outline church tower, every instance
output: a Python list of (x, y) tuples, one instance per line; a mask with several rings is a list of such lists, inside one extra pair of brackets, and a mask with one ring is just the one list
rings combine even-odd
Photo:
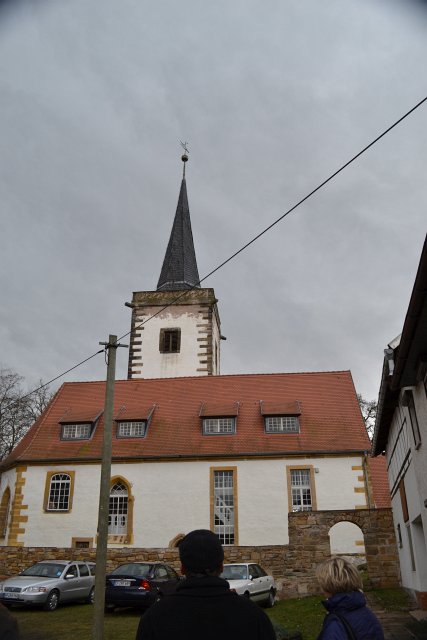
[(186, 153), (182, 156), (183, 166), (183, 174), (176, 212), (156, 291), (133, 292), (132, 303), (125, 303), (132, 308), (131, 331), (128, 370), (128, 379), (141, 378), (162, 378), (187, 376), (218, 375), (220, 371), (220, 322), (214, 290), (200, 287), (197, 264), (192, 233), (185, 174), (185, 163), (189, 160)]

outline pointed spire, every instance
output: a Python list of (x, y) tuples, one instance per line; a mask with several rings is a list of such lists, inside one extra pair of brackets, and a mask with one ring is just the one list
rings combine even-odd
[(185, 175), (185, 164), (189, 158), (186, 152), (182, 157), (184, 165), (183, 175), (175, 217), (161, 272), (157, 287), (157, 290), (184, 290), (199, 286), (199, 277), (192, 233), (190, 215), (187, 194)]

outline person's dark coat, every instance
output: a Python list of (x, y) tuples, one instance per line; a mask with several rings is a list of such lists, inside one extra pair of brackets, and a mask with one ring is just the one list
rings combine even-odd
[(10, 613), (7, 608), (0, 604), (0, 640), (19, 640), (20, 637), (16, 620)]
[(328, 611), (324, 620), (322, 630), (317, 640), (347, 640), (349, 636), (342, 623), (335, 614), (337, 614), (345, 618), (350, 625), (357, 640), (384, 640), (384, 635), (380, 624), (376, 616), (366, 605), (366, 600), (362, 591), (353, 591), (351, 592), (335, 594), (322, 603)]
[(246, 640), (275, 640), (275, 634), (268, 616), (254, 603), (230, 591), (228, 582), (218, 577), (205, 576), (207, 577), (188, 577), (179, 584), (175, 593), (165, 597), (146, 611), (141, 618), (135, 640), (216, 640), (235, 640), (239, 638)]

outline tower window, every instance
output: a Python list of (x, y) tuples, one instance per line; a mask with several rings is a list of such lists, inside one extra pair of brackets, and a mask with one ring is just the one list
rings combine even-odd
[(180, 338), (181, 330), (176, 328), (170, 329), (160, 329), (160, 337), (159, 348), (161, 353), (176, 353), (180, 352)]

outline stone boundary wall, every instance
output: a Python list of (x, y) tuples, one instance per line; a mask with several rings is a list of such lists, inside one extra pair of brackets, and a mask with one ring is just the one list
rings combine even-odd
[[(265, 570), (272, 574), (277, 582), (279, 598), (299, 597), (319, 593), (315, 572), (317, 565), (330, 556), (329, 529), (338, 522), (349, 521), (359, 526), (363, 533), (364, 537), (368, 575), (372, 586), (382, 588), (399, 586), (400, 578), (397, 547), (395, 537), (391, 509), (364, 510), (360, 509), (348, 511), (318, 511), (289, 513), (289, 545), (225, 547), (225, 562), (255, 562), (261, 564)], [(36, 561), (50, 559), (67, 559), (95, 561), (96, 549), (84, 549), (49, 547), (0, 547), (0, 575), (13, 575)], [(177, 548), (155, 548), (145, 549), (128, 547), (110, 548), (108, 550), (107, 570), (111, 570), (119, 564), (135, 561), (165, 561), (179, 571), (180, 566)]]

